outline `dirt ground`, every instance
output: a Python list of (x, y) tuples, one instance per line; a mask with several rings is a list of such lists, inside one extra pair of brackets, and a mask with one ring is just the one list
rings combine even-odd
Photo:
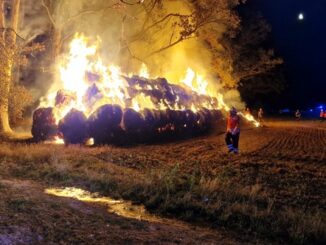
[[(258, 128), (243, 126), (240, 138), (240, 154), (228, 154), (224, 142), (224, 134), (219, 130), (207, 136), (170, 143), (151, 145), (142, 145), (124, 148), (110, 146), (92, 147), (15, 143), (5, 142), (0, 144), (0, 244), (220, 244), (323, 243), (325, 238), (326, 194), (326, 122), (302, 121), (298, 122), (282, 121), (264, 122), (264, 127)], [(131, 218), (119, 213), (108, 212), (108, 205), (99, 201), (89, 202), (79, 198), (50, 195), (44, 192), (48, 188), (77, 187), (92, 193), (98, 192), (100, 197), (111, 197), (118, 200), (129, 200), (136, 204), (143, 205), (155, 216), (154, 220), (145, 220), (137, 216)]]

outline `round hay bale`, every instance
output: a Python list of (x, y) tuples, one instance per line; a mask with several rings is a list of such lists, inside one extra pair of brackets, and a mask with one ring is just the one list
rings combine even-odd
[(143, 135), (142, 135), (145, 131), (146, 126), (145, 121), (140, 113), (132, 109), (129, 108), (124, 110), (122, 122), (123, 128), (125, 130), (127, 139), (127, 144), (131, 144), (141, 142), (143, 141)]
[(184, 121), (185, 119), (185, 123), (187, 130), (191, 130), (193, 129), (195, 125), (197, 120), (196, 120), (197, 118), (195, 113), (191, 110), (186, 110), (184, 116), (185, 116)]
[(209, 110), (205, 108), (203, 108), (197, 113), (198, 117), (197, 125), (199, 133), (205, 133), (213, 129), (218, 119), (222, 117), (220, 117), (220, 112), (216, 110), (216, 111)]
[(57, 127), (55, 118), (52, 107), (48, 107), (50, 108), (40, 108), (34, 111), (33, 115), (33, 119), (32, 130), (31, 130), (34, 140), (38, 142), (41, 141), (47, 140), (53, 138), (57, 135)]
[(90, 137), (94, 138), (95, 144), (105, 144), (112, 143), (114, 137), (111, 135), (114, 135), (121, 130), (120, 125), (122, 118), (122, 110), (120, 106), (116, 105), (104, 105), (99, 108), (89, 117), (88, 122), (88, 131)]
[(130, 108), (127, 109), (126, 108), (123, 114), (123, 119), (122, 121), (123, 127), (127, 132), (132, 131), (138, 131), (144, 127), (145, 122), (141, 114), (138, 112)]
[(73, 109), (64, 117), (64, 118), (60, 120), (58, 128), (59, 128), (59, 132), (62, 133), (64, 141), (67, 144), (82, 144), (86, 141), (88, 136), (87, 131), (87, 119), (83, 112)]
[(157, 130), (155, 126), (155, 124), (156, 120), (155, 115), (152, 110), (148, 109), (144, 109), (142, 112), (142, 113), (144, 120), (145, 125), (144, 130), (144, 140), (147, 142), (151, 141), (155, 138), (157, 134)]

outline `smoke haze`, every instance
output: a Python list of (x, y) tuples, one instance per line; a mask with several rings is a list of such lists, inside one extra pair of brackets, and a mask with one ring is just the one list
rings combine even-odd
[[(148, 30), (140, 37), (136, 35), (142, 28), (145, 21), (153, 23), (167, 14), (171, 13), (190, 14), (193, 10), (191, 4), (183, 0), (165, 1), (163, 5), (153, 10), (154, 19), (147, 19), (143, 4), (128, 5), (122, 4), (118, 1), (92, 0), (58, 0), (52, 8), (53, 17), (56, 29), (62, 31), (63, 44), (62, 51), (63, 56), (67, 51), (69, 42), (76, 32), (83, 33), (96, 41), (97, 37), (102, 40), (100, 50), (101, 56), (106, 64), (118, 64), (125, 73), (138, 72), (142, 63), (146, 63), (152, 77), (166, 77), (170, 82), (174, 83), (184, 78), (188, 67), (205, 77), (209, 82), (208, 90), (213, 94), (220, 92), (225, 94), (226, 103), (243, 108), (238, 90), (223, 91), (219, 77), (210, 73), (212, 64), (210, 51), (198, 37), (193, 37), (163, 51), (147, 57), (151, 53), (176, 41), (180, 36), (181, 29), (177, 20), (173, 19)], [(32, 39), (41, 34), (48, 33), (51, 28), (51, 23), (40, 0), (24, 1), (24, 14), (22, 29), (22, 35), (28, 39)], [(36, 87), (42, 91), (34, 93), (38, 96), (44, 94), (44, 88), (49, 88), (51, 82), (48, 77), (41, 74), (36, 78)], [(225, 32), (224, 27), (222, 24), (217, 30), (219, 36)]]

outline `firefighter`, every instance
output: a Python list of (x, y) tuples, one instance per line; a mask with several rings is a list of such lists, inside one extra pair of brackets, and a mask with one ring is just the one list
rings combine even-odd
[(326, 116), (326, 110), (324, 113), (323, 109), (321, 109), (320, 114), (320, 118), (321, 120), (325, 120)]
[(301, 113), (298, 108), (296, 112), (295, 111), (295, 116), (297, 120), (300, 120), (301, 118)]
[(258, 112), (258, 121), (261, 122), (263, 121), (263, 115), (264, 113), (262, 108), (260, 108)]
[(238, 153), (239, 151), (238, 147), (240, 132), (240, 118), (237, 113), (237, 110), (233, 107), (232, 107), (229, 113), (229, 115), (227, 119), (227, 131), (225, 137), (225, 141), (227, 145), (230, 154), (232, 152), (234, 153)]
[(251, 112), (249, 107), (247, 107), (245, 111), (245, 115), (248, 116), (246, 115), (251, 115)]

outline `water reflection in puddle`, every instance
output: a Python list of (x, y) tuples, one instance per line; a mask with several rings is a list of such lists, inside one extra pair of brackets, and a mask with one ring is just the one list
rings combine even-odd
[(96, 203), (106, 205), (108, 209), (108, 212), (116, 214), (123, 217), (135, 219), (139, 220), (152, 221), (158, 222), (162, 219), (148, 213), (143, 205), (139, 205), (133, 204), (129, 201), (113, 199), (109, 197), (102, 197), (97, 193), (92, 193), (79, 188), (71, 187), (66, 187), (64, 188), (51, 188), (45, 189), (45, 193), (56, 196), (63, 197), (72, 198), (76, 199), (80, 201), (91, 203)]

